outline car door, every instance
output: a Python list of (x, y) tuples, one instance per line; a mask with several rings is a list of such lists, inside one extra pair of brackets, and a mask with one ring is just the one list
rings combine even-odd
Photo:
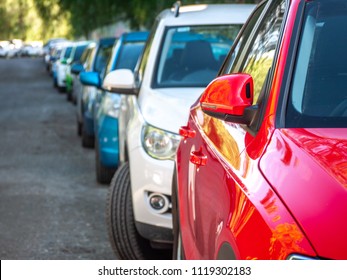
[[(264, 148), (264, 134), (259, 132), (264, 116), (263, 109), (266, 103), (266, 95), (271, 79), (271, 67), (275, 56), (277, 45), (280, 40), (281, 26), (283, 21), (286, 4), (286, 0), (276, 0), (263, 3), (255, 12), (244, 28), (221, 70), (220, 75), (235, 73), (247, 73), (253, 76), (254, 82), (254, 121), (248, 126), (220, 120), (209, 116), (203, 113), (200, 106), (193, 110), (188, 126), (202, 136), (191, 139), (189, 168), (188, 175), (188, 194), (190, 205), (185, 206), (189, 208), (189, 225), (194, 237), (193, 242), (196, 242), (196, 248), (199, 253), (194, 258), (204, 259), (227, 258), (237, 258), (241, 257), (236, 247), (236, 239), (246, 237), (240, 235), (242, 228), (257, 221), (249, 221), (253, 216), (255, 209), (247, 196), (247, 191), (249, 180), (252, 176), (256, 179), (256, 163)], [(234, 248), (228, 255), (223, 252), (224, 245)]]

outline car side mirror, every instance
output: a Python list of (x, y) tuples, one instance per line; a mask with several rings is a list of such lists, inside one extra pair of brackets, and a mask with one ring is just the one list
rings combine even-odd
[(246, 109), (252, 106), (253, 101), (254, 89), (253, 78), (248, 74), (231, 74), (223, 76), (217, 78), (210, 83), (205, 90), (200, 99), (200, 104), (203, 112), (213, 117), (227, 121), (243, 124), (250, 124), (251, 120), (245, 112)]
[(123, 94), (135, 95), (138, 94), (138, 88), (135, 87), (135, 81), (134, 74), (131, 70), (127, 69), (119, 69), (117, 70), (111, 71), (111, 72), (107, 74), (103, 82), (102, 86), (105, 90), (116, 93)]
[(66, 65), (67, 64), (67, 60), (68, 59), (65, 58), (61, 59), (61, 63), (62, 65)]
[(85, 85), (92, 86), (99, 88), (100, 88), (101, 84), (100, 78), (98, 72), (80, 72), (80, 79), (81, 83)]
[(76, 74), (74, 75), (78, 75), (80, 72), (84, 71), (84, 68), (82, 64), (78, 63), (74, 63), (73, 65), (72, 63), (71, 69), (71, 73)]

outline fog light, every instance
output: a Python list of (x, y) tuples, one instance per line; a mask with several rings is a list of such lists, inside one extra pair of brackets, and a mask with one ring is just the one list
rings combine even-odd
[(167, 211), (169, 207), (169, 202), (168, 198), (164, 195), (157, 193), (153, 193), (149, 195), (149, 203), (152, 208), (157, 212), (159, 213), (163, 213)]

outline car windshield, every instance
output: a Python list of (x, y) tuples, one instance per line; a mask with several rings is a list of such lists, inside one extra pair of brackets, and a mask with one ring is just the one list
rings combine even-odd
[(64, 58), (66, 58), (66, 59), (70, 57), (72, 49), (72, 47), (67, 47), (65, 51)]
[(55, 49), (54, 53), (53, 51), (53, 56), (58, 59), (60, 57), (62, 50), (63, 49)]
[(79, 60), (80, 60), (81, 57), (83, 53), (87, 46), (88, 45), (79, 45), (81, 46), (77, 46), (73, 57), (73, 61), (75, 62)]
[(161, 52), (159, 56), (159, 61), (154, 82), (154, 87), (205, 87), (216, 75), (233, 42), (242, 26), (240, 23), (236, 25), (200, 26), (172, 27), (167, 29), (161, 48)]
[(347, 44), (347, 6), (345, 1), (339, 0), (319, 0), (306, 3), (306, 6), (302, 30), (291, 89), (287, 112), (286, 123), (286, 127), (347, 127), (347, 53), (345, 47)]

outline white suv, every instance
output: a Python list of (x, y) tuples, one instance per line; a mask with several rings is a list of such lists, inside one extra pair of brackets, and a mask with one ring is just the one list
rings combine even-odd
[(172, 241), (171, 186), (176, 148), (180, 140), (178, 133), (179, 127), (187, 122), (190, 107), (202, 92), (208, 83), (215, 77), (240, 29), (254, 8), (254, 5), (242, 5), (221, 4), (217, 5), (195, 5), (176, 7), (163, 11), (157, 18), (142, 56), (134, 73), (129, 70), (121, 69), (108, 73), (102, 86), (107, 90), (123, 94), (120, 107), (119, 122), (120, 160), (123, 163), (115, 174), (111, 184), (108, 200), (108, 224), (110, 239), (116, 255), (121, 259), (133, 259), (169, 257), (160, 254), (167, 251), (155, 249), (170, 249)]

